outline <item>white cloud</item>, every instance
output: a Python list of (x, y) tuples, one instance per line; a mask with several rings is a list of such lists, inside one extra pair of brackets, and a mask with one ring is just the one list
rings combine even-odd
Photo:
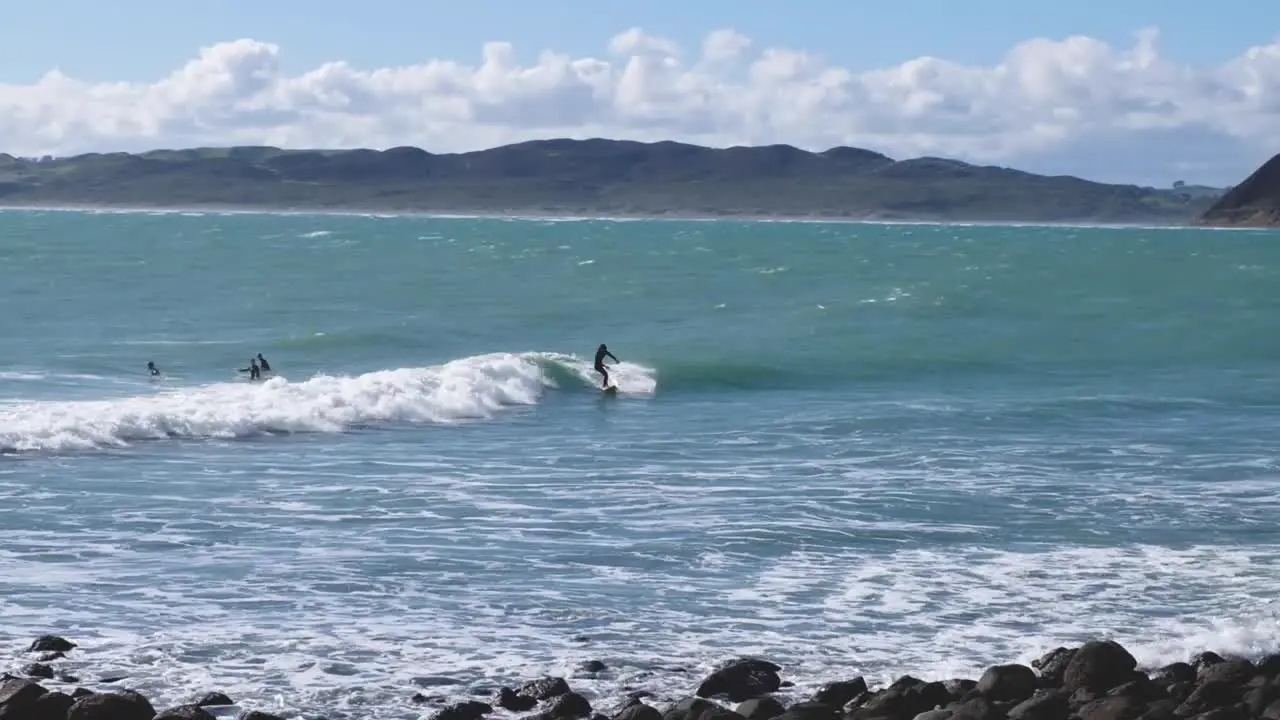
[(87, 83), (53, 71), (32, 85), (0, 85), (0, 135), (8, 152), (31, 155), (246, 143), (309, 147), (418, 145), (435, 152), (463, 151), (532, 138), (601, 136), (645, 140), (672, 139), (711, 145), (787, 143), (815, 151), (837, 145), (868, 147), (898, 157), (931, 154), (1047, 172), (1069, 172), (1099, 179), (1162, 183), (1177, 179), (1226, 183), (1237, 181), (1280, 147), (1274, 130), (1280, 120), (1280, 43), (1245, 49), (1234, 60), (1217, 67), (1191, 67), (1161, 57), (1156, 30), (1141, 30), (1130, 48), (1114, 48), (1093, 38), (1030, 39), (1014, 47), (994, 66), (971, 66), (933, 57), (920, 57), (894, 67), (863, 71), (833, 66), (814, 53), (762, 45), (730, 29), (715, 30), (693, 53), (636, 28), (609, 39), (603, 58), (576, 58), (545, 50), (532, 65), (519, 65), (510, 43), (485, 43), (477, 63), (439, 59), (408, 67), (360, 69), (338, 60), (297, 76), (282, 73), (278, 46), (246, 38), (209, 47), (183, 67), (153, 83)]

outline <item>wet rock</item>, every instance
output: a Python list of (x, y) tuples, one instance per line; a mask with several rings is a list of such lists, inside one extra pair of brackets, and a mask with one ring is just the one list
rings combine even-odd
[(741, 715), (718, 704), (698, 697), (690, 697), (679, 701), (663, 713), (663, 720), (744, 720)]
[(1238, 686), (1246, 684), (1254, 677), (1257, 671), (1254, 665), (1246, 660), (1223, 660), (1223, 661), (1202, 666), (1197, 673), (1197, 683), (1202, 684), (1213, 682), (1224, 682)]
[(950, 679), (943, 682), (944, 686), (951, 695), (958, 698), (976, 690), (977, 686), (977, 682), (971, 679), (959, 678), (961, 679)]
[(257, 711), (251, 711), (245, 713), (240, 716), (239, 720), (284, 720), (284, 718), (268, 713)]
[(154, 709), (148, 700), (140, 694), (132, 691), (101, 693), (83, 697), (76, 701), (67, 712), (66, 720), (153, 720), (156, 714)]
[(1280, 674), (1280, 654), (1270, 654), (1258, 660), (1257, 667), (1259, 673), (1268, 677), (1275, 677)]
[(188, 704), (174, 707), (166, 710), (155, 716), (154, 720), (216, 720), (215, 716), (206, 711), (202, 707), (192, 704)]
[(1224, 662), (1224, 658), (1212, 651), (1206, 651), (1200, 653), (1193, 658), (1191, 665), (1198, 671), (1205, 667)]
[(700, 685), (695, 693), (697, 697), (725, 697), (732, 702), (740, 702), (777, 691), (782, 683), (777, 673), (781, 667), (768, 661), (749, 659), (742, 659), (734, 661), (709, 675)]
[(1037, 688), (1038, 681), (1034, 671), (1029, 667), (1019, 664), (1007, 664), (990, 667), (986, 670), (979, 681), (976, 689), (982, 695), (992, 701), (1011, 701), (1020, 702), (1031, 697)]
[(1218, 708), (1235, 703), (1241, 699), (1241, 694), (1238, 687), (1233, 683), (1221, 681), (1213, 681), (1200, 684), (1195, 689), (1182, 703), (1176, 711), (1176, 715), (1185, 716), (1197, 715)]
[(416, 692), (411, 696), (410, 701), (416, 704), (439, 704), (444, 703), (447, 698), (442, 695), (426, 695)]
[(1134, 657), (1118, 643), (1109, 640), (1105, 641), (1091, 641), (1083, 645), (1074, 654), (1063, 673), (1063, 684), (1070, 689), (1087, 689), (1097, 692), (1104, 692), (1131, 680), (1137, 663)]
[(601, 661), (597, 660), (589, 660), (578, 665), (579, 670), (589, 673), (596, 673), (601, 672), (607, 669), (607, 665)]
[[(653, 707), (637, 701), (624, 708), (614, 716), (614, 720), (662, 720), (662, 713)], [(769, 720), (766, 718), (757, 718), (753, 720)]]
[(810, 701), (795, 704), (787, 708), (781, 715), (777, 716), (777, 720), (838, 720), (840, 713), (840, 706), (834, 706), (826, 703)]
[(66, 657), (65, 653), (60, 651), (54, 652), (46, 652), (41, 654), (36, 660), (37, 662), (46, 663), (61, 659)]
[(1246, 691), (1242, 698), (1242, 702), (1246, 705), (1252, 717), (1260, 717), (1267, 707), (1280, 698), (1280, 683), (1270, 682)]
[(48, 665), (40, 663), (29, 663), (22, 668), (22, 672), (29, 677), (33, 678), (48, 679), (52, 679), (55, 673), (52, 668)]
[(69, 652), (74, 649), (77, 645), (59, 636), (53, 635), (42, 635), (34, 640), (28, 648), (28, 652), (59, 652), (64, 653)]
[(234, 701), (228, 696), (220, 692), (209, 692), (199, 698), (194, 704), (201, 707), (228, 705), (233, 705)]
[(1145, 712), (1146, 706), (1140, 699), (1129, 696), (1109, 696), (1092, 701), (1080, 708), (1077, 712), (1077, 716), (1082, 720), (1135, 720)]
[(834, 706), (841, 709), (852, 700), (869, 690), (864, 678), (859, 676), (849, 680), (830, 683), (819, 688), (812, 696), (813, 701)]
[(1050, 651), (1031, 663), (1032, 668), (1038, 671), (1042, 679), (1042, 684), (1048, 687), (1056, 687), (1062, 685), (1065, 671), (1077, 650), (1059, 647)]
[(588, 699), (573, 691), (555, 697), (547, 709), (533, 717), (539, 720), (575, 720), (588, 717), (592, 714), (592, 709)]
[(951, 720), (997, 720), (1005, 716), (987, 698), (978, 696), (959, 703), (952, 711), (950, 716)]
[(72, 699), (78, 699), (84, 697), (95, 694), (94, 692), (82, 687), (77, 687), (71, 694)]
[(7, 677), (0, 680), (0, 709), (16, 712), (22, 708), (29, 707), (41, 696), (47, 693), (45, 688), (31, 681), (19, 678)]
[(477, 701), (465, 701), (446, 706), (435, 713), (431, 716), (432, 720), (478, 720), (494, 710), (489, 704)]
[[(782, 703), (775, 698), (770, 696), (750, 699), (738, 704), (735, 711), (749, 720), (770, 720), (783, 714), (786, 710)], [(843, 707), (842, 703), (836, 707)]]
[(529, 710), (536, 706), (538, 700), (528, 695), (521, 694), (507, 687), (501, 687), (496, 697), (495, 704), (506, 710), (514, 712), (524, 712)]
[(61, 682), (69, 684), (74, 684), (80, 682), (80, 677), (67, 673), (63, 672), (56, 675), (57, 679)]
[(1152, 701), (1148, 704), (1145, 712), (1140, 716), (1140, 720), (1172, 720), (1176, 717), (1175, 711), (1179, 704), (1177, 701), (1167, 698)]
[(943, 708), (924, 712), (914, 716), (914, 720), (948, 720), (953, 716), (954, 710)]
[(1066, 720), (1070, 714), (1070, 709), (1067, 698), (1063, 692), (1055, 690), (1046, 691), (1042, 690), (1011, 708), (1007, 714), (1010, 720)]
[(873, 718), (912, 718), (921, 713), (949, 704), (955, 699), (941, 682), (926, 683), (910, 676), (904, 676), (882, 691), (873, 695), (858, 707), (850, 716), (856, 720), (867, 720)]
[(61, 692), (47, 692), (35, 699), (30, 714), (30, 718), (41, 719), (58, 719), (65, 718), (68, 711), (75, 701), (71, 696)]
[(532, 698), (536, 701), (541, 701), (569, 693), (571, 689), (563, 677), (553, 677), (549, 676), (523, 683), (516, 691), (517, 694)]
[(1194, 682), (1197, 677), (1197, 671), (1189, 663), (1181, 662), (1175, 662), (1161, 668), (1155, 675), (1153, 679), (1159, 681), (1167, 686), (1179, 682)]

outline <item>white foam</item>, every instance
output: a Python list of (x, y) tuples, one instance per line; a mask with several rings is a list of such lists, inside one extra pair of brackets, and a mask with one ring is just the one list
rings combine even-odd
[[(277, 375), (260, 383), (232, 382), (164, 391), (158, 394), (106, 400), (25, 402), (0, 409), (0, 447), (21, 451), (61, 451), (124, 446), (133, 441), (167, 438), (240, 438), (279, 432), (338, 432), (365, 424), (392, 422), (441, 423), (490, 418), (506, 407), (536, 404), (545, 389), (554, 385), (544, 369), (544, 361), (561, 362), (588, 385), (597, 382), (588, 364), (572, 356), (537, 353), (499, 353), (458, 359), (440, 366), (379, 371), (355, 376), (318, 376), (296, 383)], [(625, 363), (613, 371), (623, 393), (652, 393), (655, 384), (648, 369)]]

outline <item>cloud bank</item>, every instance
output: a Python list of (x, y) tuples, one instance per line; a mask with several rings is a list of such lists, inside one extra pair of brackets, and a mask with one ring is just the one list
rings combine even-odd
[(1028, 40), (1013, 47), (994, 66), (971, 66), (932, 57), (919, 57), (894, 67), (861, 71), (833, 65), (806, 51), (764, 46), (728, 28), (712, 32), (694, 49), (631, 28), (609, 40), (601, 57), (576, 58), (544, 50), (533, 64), (520, 65), (510, 43), (486, 43), (477, 62), (435, 59), (411, 66), (363, 69), (338, 60), (293, 77), (281, 71), (281, 47), (247, 38), (206, 47), (183, 67), (152, 83), (87, 83), (53, 70), (34, 84), (0, 84), (0, 151), (28, 155), (238, 144), (268, 144), (286, 147), (388, 147), (413, 144), (435, 152), (474, 150), (520, 140), (553, 137), (608, 137), (648, 141), (670, 139), (709, 145), (787, 143), (815, 151), (838, 145), (865, 147), (899, 157), (935, 155), (1106, 180), (1166, 184), (1176, 179), (1224, 184), (1236, 182), (1280, 148), (1280, 42), (1247, 50), (1221, 67), (1192, 67), (1162, 58), (1155, 29), (1140, 31), (1129, 48), (1116, 48), (1085, 36)]

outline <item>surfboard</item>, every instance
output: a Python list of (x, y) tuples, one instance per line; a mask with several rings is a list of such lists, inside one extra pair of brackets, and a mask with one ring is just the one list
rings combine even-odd
[(615, 385), (612, 385), (603, 389), (602, 392), (607, 395), (613, 396), (617, 394), (619, 388)]

